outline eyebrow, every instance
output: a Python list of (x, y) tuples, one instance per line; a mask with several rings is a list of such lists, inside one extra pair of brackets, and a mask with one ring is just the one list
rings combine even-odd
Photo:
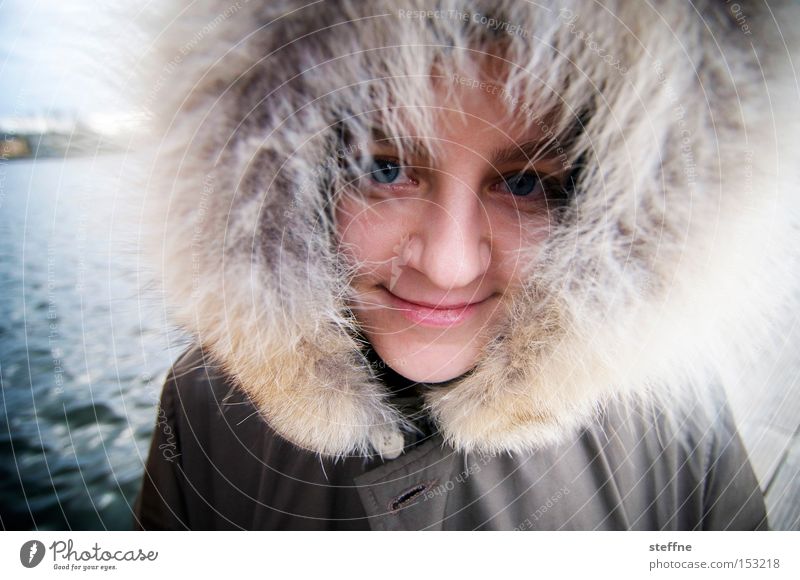
[(428, 147), (420, 140), (412, 136), (390, 136), (379, 128), (373, 128), (371, 132), (372, 139), (377, 145), (392, 146), (397, 146), (401, 144), (411, 158), (427, 159), (431, 157), (431, 153)]
[(532, 140), (521, 143), (508, 148), (493, 150), (490, 155), (491, 165), (498, 165), (516, 162), (533, 162), (538, 160), (546, 149), (547, 141), (543, 139), (541, 140)]

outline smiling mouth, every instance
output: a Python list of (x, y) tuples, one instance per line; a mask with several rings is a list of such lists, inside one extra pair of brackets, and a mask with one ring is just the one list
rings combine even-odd
[(408, 301), (393, 294), (381, 285), (381, 290), (386, 293), (395, 312), (403, 316), (410, 321), (422, 326), (439, 327), (448, 327), (463, 323), (474, 315), (477, 311), (489, 298), (477, 302), (448, 305), (433, 305)]

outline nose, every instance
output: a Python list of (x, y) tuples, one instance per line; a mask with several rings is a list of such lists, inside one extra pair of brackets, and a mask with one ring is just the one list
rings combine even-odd
[(447, 291), (456, 288), (468, 286), (484, 276), (491, 262), (491, 244), (486, 215), (479, 196), (470, 187), (449, 177), (437, 187), (436, 194), (424, 200), (414, 228), (415, 235), (408, 241), (411, 249), (408, 264), (425, 275), (432, 284)]

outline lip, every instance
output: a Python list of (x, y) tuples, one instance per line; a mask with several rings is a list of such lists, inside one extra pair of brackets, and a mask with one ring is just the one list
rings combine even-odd
[(448, 327), (458, 325), (463, 323), (475, 315), (477, 311), (488, 299), (478, 302), (434, 307), (430, 305), (408, 301), (398, 297), (384, 287), (380, 287), (388, 296), (392, 306), (400, 314), (410, 321), (422, 326), (435, 327)]

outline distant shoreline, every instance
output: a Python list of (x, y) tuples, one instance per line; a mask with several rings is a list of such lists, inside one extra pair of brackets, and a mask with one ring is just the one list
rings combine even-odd
[(124, 149), (117, 144), (111, 141), (105, 136), (88, 132), (59, 133), (55, 132), (45, 133), (3, 134), (0, 143), (0, 161), (11, 161), (25, 159), (78, 157), (118, 152)]

